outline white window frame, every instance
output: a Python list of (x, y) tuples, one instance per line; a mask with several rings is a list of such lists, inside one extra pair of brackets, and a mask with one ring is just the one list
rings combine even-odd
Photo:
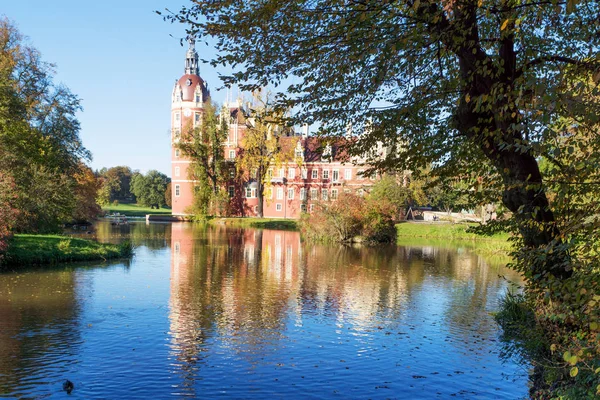
[(282, 204), (280, 203), (276, 203), (276, 211), (282, 211)]
[(293, 187), (289, 187), (291, 188), (288, 188), (288, 198), (289, 200), (293, 200), (295, 195), (295, 189)]
[(235, 157), (235, 150), (229, 150), (229, 157), (230, 159), (234, 159)]
[(316, 169), (312, 169), (312, 175), (311, 175), (313, 180), (316, 179), (318, 179), (318, 169), (314, 168)]
[(230, 198), (233, 198), (235, 195), (235, 186), (233, 185), (229, 185), (228, 188), (228, 193)]
[(306, 200), (306, 189), (304, 188), (300, 188), (300, 200)]
[(279, 172), (279, 176), (282, 178), (286, 177), (285, 176), (285, 168), (281, 167), (283, 168), (280, 168)]
[(174, 169), (174, 174), (177, 178), (178, 177), (180, 176), (180, 167), (178, 166), (177, 165)]
[(346, 180), (351, 180), (352, 178), (352, 170), (350, 169), (345, 169), (344, 174), (345, 181)]
[(277, 188), (276, 199), (278, 200), (282, 200), (284, 194), (282, 186)]
[(180, 156), (180, 151), (181, 150), (177, 149), (175, 151), (175, 158), (179, 158)]
[(319, 197), (318, 190), (317, 188), (311, 188), (311, 190), (310, 194), (311, 200), (318, 200)]
[(175, 197), (180, 197), (180, 194), (181, 190), (180, 185), (176, 184), (175, 187)]
[(301, 175), (302, 179), (307, 179), (308, 174), (308, 170), (306, 168), (302, 168), (301, 171)]
[(301, 212), (307, 212), (307, 209), (306, 204), (301, 204)]
[(321, 193), (322, 199), (323, 201), (327, 201), (329, 197), (328, 194), (328, 189), (324, 188), (322, 190), (321, 188)]
[(295, 168), (291, 167), (289, 167), (288, 170), (288, 179), (295, 179), (296, 172)]
[(331, 192), (331, 200), (337, 200), (338, 196), (338, 189), (332, 189)]
[(252, 198), (252, 188), (248, 187), (246, 187), (245, 190), (245, 197), (248, 198)]
[(322, 172), (322, 176), (324, 180), (327, 179), (329, 179), (329, 170), (325, 169)]
[(338, 182), (339, 180), (339, 170), (333, 170), (332, 173), (332, 182)]

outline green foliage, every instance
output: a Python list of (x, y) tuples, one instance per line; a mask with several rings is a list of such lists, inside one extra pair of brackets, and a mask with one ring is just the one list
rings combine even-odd
[(80, 100), (65, 87), (53, 82), (54, 66), (41, 60), (40, 53), (29, 45), (12, 23), (5, 18), (0, 18), (0, 175), (10, 176), (11, 207), (17, 210), (16, 220), (12, 226), (19, 231), (49, 232), (58, 230), (60, 224), (77, 218), (88, 217), (87, 207), (77, 208), (77, 197), (86, 191), (89, 183), (86, 179), (78, 179), (87, 172), (84, 162), (90, 159), (91, 155), (83, 146), (79, 137), (80, 126), (75, 114), (81, 110)]
[(125, 201), (130, 201), (134, 200), (131, 190), (131, 181), (133, 176), (133, 172), (128, 166), (116, 166), (108, 169), (104, 168), (98, 172), (101, 182), (101, 186), (98, 193), (98, 202), (103, 205), (111, 203), (116, 200)]
[(99, 260), (106, 260), (110, 259), (131, 257), (133, 254), (133, 245), (129, 242), (125, 242), (121, 244), (104, 244), (93, 241), (71, 238), (63, 236), (45, 235), (23, 235), (19, 234), (14, 236), (2, 262), (4, 268), (11, 266), (21, 266), (62, 263), (67, 262)]
[(145, 175), (138, 172), (134, 173), (131, 179), (131, 191), (137, 199), (138, 204), (147, 207), (159, 209), (161, 207), (165, 206), (165, 192), (170, 179), (164, 174), (155, 170), (151, 170)]
[(171, 206), (172, 208), (172, 186), (171, 182), (169, 182), (165, 190), (165, 205), (170, 208)]
[(8, 243), (12, 235), (12, 229), (17, 217), (18, 211), (15, 207), (16, 194), (14, 189), (15, 185), (11, 177), (3, 174), (0, 171), (0, 263), (2, 258), (2, 255), (8, 246)]
[(219, 193), (221, 185), (226, 181), (229, 164), (224, 158), (223, 146), (228, 134), (229, 111), (224, 107), (220, 116), (217, 112), (217, 106), (207, 101), (204, 105), (204, 111), (202, 123), (198, 128), (191, 125), (185, 126), (182, 134), (176, 145), (181, 150), (183, 155), (191, 160), (188, 178), (195, 181), (194, 199), (190, 210), (185, 211), (204, 221), (213, 212), (220, 212), (223, 208), (223, 196)]

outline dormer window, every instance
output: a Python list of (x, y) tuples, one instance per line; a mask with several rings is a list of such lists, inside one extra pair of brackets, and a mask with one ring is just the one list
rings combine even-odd
[(200, 103), (201, 101), (201, 95), (198, 91), (195, 95), (195, 101), (196, 103)]

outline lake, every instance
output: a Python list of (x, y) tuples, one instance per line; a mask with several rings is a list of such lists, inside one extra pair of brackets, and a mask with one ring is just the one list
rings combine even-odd
[[(145, 399), (186, 397), (252, 399), (280, 398), (349, 399), (511, 399), (527, 397), (529, 364), (510, 354), (491, 313), (498, 309), (498, 299), (519, 276), (496, 260), (483, 258), (458, 245), (353, 247), (302, 244), (298, 232), (199, 226), (185, 223), (136, 223), (117, 227), (103, 221), (96, 225), (94, 236), (105, 243), (131, 239), (137, 247), (132, 261), (68, 265), (0, 274), (0, 397), (17, 398)], [(70, 396), (61, 387), (66, 378), (75, 384)]]

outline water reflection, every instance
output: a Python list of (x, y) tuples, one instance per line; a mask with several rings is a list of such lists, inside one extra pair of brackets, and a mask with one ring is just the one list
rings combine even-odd
[[(310, 373), (297, 360), (307, 356), (317, 366), (343, 355), (361, 375), (372, 373), (376, 382), (389, 366), (412, 368), (420, 373), (439, 375), (444, 369), (445, 379), (471, 373), (476, 380), (483, 376), (477, 370), (489, 362), (490, 353), (498, 351), (492, 342), (496, 341), (498, 327), (488, 313), (496, 307), (498, 295), (508, 284), (499, 274), (518, 281), (518, 276), (499, 265), (489, 265), (481, 257), (462, 250), (433, 247), (388, 247), (366, 248), (307, 246), (301, 243), (298, 232), (248, 230), (220, 227), (213, 229), (178, 223), (171, 230), (171, 292), (170, 307), (171, 351), (184, 388), (191, 396), (212, 375), (202, 368), (213, 368), (216, 358), (234, 373), (262, 375), (269, 362), (278, 359), (277, 365), (289, 365), (280, 358), (288, 352), (292, 354), (289, 373), (300, 370), (306, 375)], [(401, 347), (406, 354), (391, 352), (379, 355), (375, 364), (364, 363), (387, 346)], [(309, 386), (316, 390), (324, 390), (332, 385), (317, 374)], [(481, 394), (481, 388), (474, 381), (463, 394)], [(486, 389), (497, 395), (502, 389), (502, 381), (496, 387)], [(456, 395), (447, 388), (440, 388), (440, 395)], [(315, 348), (329, 348), (319, 356), (314, 354)], [(346, 394), (368, 393), (355, 388)], [(418, 374), (405, 377), (415, 387), (413, 380)], [(337, 375), (337, 369), (329, 364), (330, 371)], [(236, 395), (233, 386), (225, 392)]]
[[(12, 389), (18, 388), (18, 392), (13, 392), (14, 396), (18, 397), (34, 386), (47, 384), (54, 379), (58, 379), (73, 361), (81, 343), (81, 337), (78, 319), (80, 309), (77, 293), (80, 283), (72, 269), (64, 269), (59, 271), (53, 270), (34, 272), (4, 274), (0, 280), (0, 350), (0, 393), (11, 393)], [(46, 370), (51, 365), (58, 365), (60, 368), (52, 368), (49, 375)]]

